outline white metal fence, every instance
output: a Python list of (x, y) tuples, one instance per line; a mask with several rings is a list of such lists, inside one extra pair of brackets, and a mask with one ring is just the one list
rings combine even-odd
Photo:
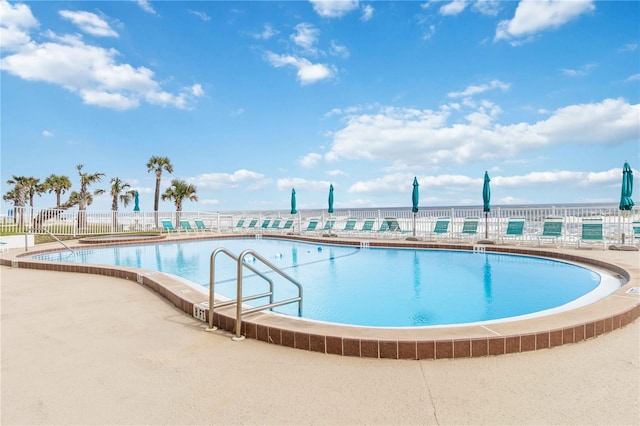
[[(43, 234), (49, 232), (56, 235), (97, 235), (140, 232), (163, 232), (162, 220), (170, 219), (176, 228), (180, 228), (179, 219), (190, 221), (192, 228), (194, 219), (201, 219), (207, 228), (220, 232), (239, 230), (236, 226), (241, 217), (245, 219), (244, 230), (250, 219), (257, 219), (256, 232), (268, 232), (276, 229), (260, 227), (265, 219), (284, 218), (294, 218), (294, 232), (304, 232), (310, 218), (316, 218), (320, 220), (319, 231), (330, 217), (336, 220), (333, 231), (339, 234), (348, 218), (358, 218), (355, 230), (359, 230), (366, 218), (376, 219), (374, 230), (366, 237), (374, 237), (385, 217), (396, 217), (403, 233), (397, 235), (408, 236), (413, 230), (414, 216), (410, 209), (337, 209), (331, 216), (324, 210), (300, 210), (293, 216), (287, 211), (239, 211), (217, 212), (197, 211), (181, 212), (179, 216), (176, 212), (111, 212), (45, 209), (40, 211), (27, 208), (13, 208), (12, 215), (1, 216), (0, 233), (7, 235), (21, 233)], [(526, 222), (522, 243), (536, 241), (542, 230), (545, 217), (559, 216), (564, 218), (563, 234), (559, 241), (565, 244), (576, 242), (580, 238), (582, 219), (589, 217), (603, 217), (605, 239), (611, 244), (621, 242), (622, 234), (629, 240), (633, 239), (632, 221), (640, 221), (640, 209), (635, 209), (630, 212), (621, 212), (616, 204), (572, 207), (499, 207), (492, 209), (486, 220), (482, 208), (432, 208), (422, 209), (416, 214), (415, 231), (418, 237), (430, 234), (438, 217), (446, 216), (451, 219), (448, 233), (442, 235), (442, 239), (453, 238), (461, 232), (465, 218), (479, 217), (478, 238), (484, 237), (486, 224), (489, 237), (495, 239), (505, 234), (509, 217), (524, 217)]]

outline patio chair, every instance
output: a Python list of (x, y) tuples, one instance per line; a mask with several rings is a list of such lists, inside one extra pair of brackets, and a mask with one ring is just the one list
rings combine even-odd
[(393, 238), (397, 237), (403, 232), (397, 218), (393, 217), (385, 217), (382, 221), (380, 226), (377, 232), (382, 236), (387, 236)]
[(539, 245), (546, 241), (556, 244), (556, 248), (560, 246), (560, 240), (562, 236), (563, 222), (563, 217), (547, 217), (544, 221), (543, 230), (542, 234), (537, 237)]
[(512, 217), (514, 218), (509, 218), (505, 234), (501, 235), (500, 239), (503, 244), (507, 240), (511, 240), (515, 242), (517, 246), (521, 242), (524, 235), (524, 228), (526, 220), (524, 217)]
[(578, 241), (578, 248), (581, 248), (583, 244), (602, 244), (605, 251), (606, 247), (606, 242), (604, 238), (603, 231), (603, 218), (582, 218), (582, 231), (580, 239)]
[(357, 223), (358, 219), (356, 218), (348, 218), (343, 228), (337, 232), (342, 233), (349, 235), (355, 232), (355, 227)]
[(374, 218), (367, 218), (363, 223), (362, 227), (358, 230), (356, 232), (357, 235), (370, 235), (373, 231), (375, 225), (376, 219)]
[(241, 228), (242, 231), (244, 232), (248, 232), (255, 231), (258, 225), (258, 223), (259, 219), (255, 218), (251, 218), (253, 219), (250, 219), (246, 227)]
[(264, 219), (260, 227), (261, 230), (266, 230), (268, 229), (271, 222), (271, 218), (268, 218)]
[(633, 233), (632, 242), (633, 245), (640, 245), (640, 221), (633, 221), (632, 224)]
[(168, 219), (161, 219), (161, 222), (163, 227), (163, 231), (165, 231), (169, 234), (172, 232), (178, 233), (181, 231), (180, 230), (175, 228), (173, 225), (172, 221)]
[(463, 240), (472, 240), (477, 234), (479, 221), (479, 217), (468, 217), (470, 218), (465, 218), (463, 223), (462, 230), (456, 234), (456, 237)]
[(239, 219), (234, 228), (238, 231), (240, 231), (244, 228), (245, 220), (246, 219), (243, 218)]
[(326, 220), (324, 226), (320, 231), (324, 235), (328, 236), (333, 234), (331, 233), (336, 222), (335, 218), (331, 218)]
[(305, 232), (313, 232), (317, 231), (317, 228), (319, 223), (319, 219), (315, 218), (311, 218), (313, 219), (309, 219), (309, 223), (308, 223), (306, 228), (302, 231)]
[(200, 231), (201, 232), (205, 232), (210, 231), (208, 232), (213, 232), (215, 231), (211, 228), (207, 227), (204, 223), (202, 219), (194, 219), (194, 222), (196, 226), (196, 230)]
[(278, 229), (283, 232), (293, 231), (294, 223), (295, 225), (295, 220), (291, 218), (289, 219), (287, 219), (281, 229)]
[(442, 217), (438, 217), (432, 231), (427, 233), (427, 237), (432, 240), (436, 240), (440, 239), (446, 235), (449, 232), (450, 218), (451, 217), (446, 216)]
[(180, 229), (184, 230), (187, 233), (193, 232), (195, 233), (196, 231), (191, 225), (189, 221), (185, 219), (182, 219), (179, 221), (180, 225)]
[(271, 223), (271, 224), (268, 229), (271, 231), (276, 231), (276, 232), (280, 230), (280, 225), (282, 221), (282, 219), (280, 218), (275, 218)]

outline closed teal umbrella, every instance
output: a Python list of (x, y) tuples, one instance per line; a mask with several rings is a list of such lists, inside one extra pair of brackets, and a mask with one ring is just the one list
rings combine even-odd
[(333, 205), (334, 201), (334, 194), (333, 196), (334, 188), (332, 184), (331, 184), (329, 189), (328, 206), (328, 213), (332, 214), (334, 211)]
[(487, 171), (485, 171), (483, 187), (482, 195), (483, 197), (483, 210), (485, 214), (485, 239), (488, 239), (488, 214), (490, 211), (490, 179)]
[[(621, 197), (620, 201), (619, 208), (622, 212), (623, 216), (623, 222), (626, 217), (626, 212), (632, 210), (634, 203), (631, 197), (633, 188), (633, 174), (630, 166), (626, 160), (623, 167), (622, 176)], [(626, 243), (625, 242), (625, 235), (623, 231), (622, 236), (622, 244)]]
[(413, 225), (413, 236), (417, 235), (416, 234), (416, 219), (417, 213), (419, 210), (418, 206), (419, 202), (419, 185), (417, 179), (417, 177), (414, 177), (413, 185), (412, 198)]
[(135, 191), (134, 196), (134, 207), (133, 211), (135, 212), (139, 212), (140, 211), (139, 202), (139, 195), (138, 191)]
[(289, 212), (293, 215), (297, 214), (296, 205), (296, 193), (294, 188), (292, 188), (291, 199), (291, 212)]

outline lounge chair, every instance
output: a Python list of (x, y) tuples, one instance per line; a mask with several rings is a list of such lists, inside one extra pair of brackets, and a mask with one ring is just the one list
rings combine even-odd
[(311, 218), (308, 223), (307, 226), (303, 231), (304, 232), (316, 232), (319, 223), (319, 219), (315, 218)]
[(556, 248), (560, 246), (560, 240), (562, 236), (563, 222), (563, 217), (547, 217), (544, 221), (543, 230), (542, 234), (537, 237), (539, 245), (546, 241), (551, 242), (556, 244)]
[(580, 239), (578, 241), (578, 248), (582, 247), (582, 245), (586, 243), (591, 244), (603, 244), (603, 250), (607, 249), (606, 248), (606, 242), (604, 238), (603, 231), (603, 218), (582, 218), (582, 231)]
[(505, 234), (501, 235), (500, 239), (503, 244), (506, 240), (513, 240), (517, 244), (521, 243), (524, 233), (524, 228), (526, 220), (524, 217), (514, 217), (509, 219)]
[(640, 244), (640, 221), (634, 221), (633, 223), (632, 221), (632, 225), (634, 236), (633, 234), (632, 244), (635, 245)]
[(258, 219), (256, 218), (252, 218), (249, 222), (247, 226), (248, 227), (243, 228), (244, 231), (250, 231), (255, 230), (258, 223)]
[(383, 236), (387, 236), (393, 238), (399, 236), (403, 232), (397, 218), (393, 217), (385, 217), (382, 221), (380, 226), (377, 232)]
[(261, 230), (266, 230), (268, 229), (271, 222), (271, 218), (266, 218), (268, 219), (264, 219), (260, 227)]
[(376, 222), (376, 218), (367, 218), (363, 223), (362, 227), (358, 230), (356, 232), (357, 235), (370, 235), (373, 231)]
[(280, 225), (282, 221), (282, 219), (280, 218), (275, 218), (271, 223), (271, 224), (268, 229), (271, 231), (276, 231), (276, 232), (280, 230)]
[(239, 219), (234, 228), (236, 229), (234, 230), (240, 231), (244, 228), (245, 220), (246, 219), (242, 218), (240, 219)]
[(468, 217), (470, 218), (465, 218), (463, 223), (462, 230), (456, 234), (456, 237), (463, 240), (472, 240), (477, 234), (479, 221), (479, 217)]
[(196, 231), (191, 225), (189, 221), (184, 219), (182, 219), (178, 222), (180, 222), (180, 229), (184, 230), (187, 233), (193, 232), (195, 233)]
[(207, 227), (204, 223), (202, 219), (194, 219), (194, 222), (196, 226), (196, 230), (200, 231), (201, 232), (205, 232), (210, 231), (208, 232), (213, 232), (215, 231), (211, 228)]
[(428, 239), (436, 240), (440, 239), (449, 233), (450, 217), (446, 216), (444, 217), (438, 217), (434, 226), (433, 230), (427, 234)]
[(336, 222), (335, 218), (330, 218), (325, 221), (324, 228), (320, 229), (320, 233), (324, 236), (334, 235), (331, 233)]
[(180, 230), (175, 228), (173, 225), (172, 221), (168, 219), (161, 219), (162, 227), (163, 225), (163, 230), (167, 232), (169, 234), (172, 232), (178, 233), (181, 231)]
[(281, 229), (278, 229), (283, 232), (293, 231), (294, 223), (295, 225), (295, 220), (290, 218), (291, 219), (287, 219)]
[(348, 235), (353, 233), (356, 231), (355, 227), (357, 223), (358, 219), (356, 218), (348, 218), (344, 226), (341, 230), (338, 231), (339, 233), (343, 233)]

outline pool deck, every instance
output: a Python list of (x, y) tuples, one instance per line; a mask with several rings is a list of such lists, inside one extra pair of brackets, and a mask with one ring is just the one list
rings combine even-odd
[[(634, 321), (596, 337), (551, 348), (500, 355), (451, 359), (399, 360), (339, 356), (289, 348), (250, 339), (234, 343), (227, 331), (204, 332), (205, 324), (186, 314), (168, 298), (130, 281), (111, 276), (0, 266), (2, 322), (2, 368), (1, 424), (427, 424), (595, 424), (640, 425), (640, 321)], [(623, 289), (638, 286), (640, 259), (637, 252), (561, 249), (557, 252), (605, 261), (629, 271), (630, 281)], [(624, 293), (594, 312), (583, 313), (605, 317), (638, 304), (637, 296)], [(16, 250), (2, 256), (6, 260), (16, 259)], [(533, 330), (543, 325), (533, 322)]]

